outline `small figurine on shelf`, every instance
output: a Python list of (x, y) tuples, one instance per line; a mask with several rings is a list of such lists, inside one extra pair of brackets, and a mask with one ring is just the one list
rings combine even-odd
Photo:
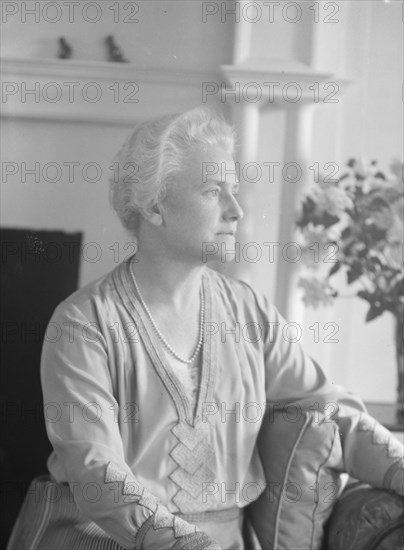
[(60, 37), (58, 40), (59, 44), (59, 47), (58, 58), (63, 59), (68, 59), (72, 57), (72, 47), (69, 45), (64, 37)]
[(115, 40), (113, 36), (112, 35), (108, 35), (105, 40), (107, 46), (108, 52), (108, 61), (117, 62), (127, 62), (129, 61), (125, 58), (123, 53), (119, 47), (115, 42)]

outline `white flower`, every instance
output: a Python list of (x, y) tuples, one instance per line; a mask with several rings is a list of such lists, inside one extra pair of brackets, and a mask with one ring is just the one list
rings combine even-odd
[(326, 257), (329, 257), (331, 253), (334, 258), (336, 250), (331, 250), (331, 242), (334, 248), (336, 247), (335, 243), (339, 238), (339, 231), (334, 231), (333, 227), (325, 228), (321, 225), (314, 225), (310, 222), (306, 227), (302, 228), (302, 234), (303, 238), (302, 247), (302, 261), (309, 269), (318, 269), (324, 262)]
[(329, 305), (333, 303), (333, 293), (332, 289), (329, 284), (326, 280), (319, 280), (314, 277), (309, 278), (300, 278), (298, 284), (298, 285), (304, 289), (305, 293), (303, 297), (303, 302), (307, 305), (317, 308), (321, 304), (325, 305)]
[(404, 181), (404, 163), (397, 159), (396, 159), (391, 163), (390, 168), (391, 173), (395, 176), (396, 183), (401, 190), (402, 190)]
[(351, 165), (351, 167), (355, 174), (357, 174), (360, 178), (364, 178), (363, 179), (367, 177), (373, 165), (369, 162), (365, 162), (361, 159), (354, 159)]
[(404, 258), (404, 242), (397, 242), (386, 245), (383, 251), (383, 254), (385, 262), (391, 268), (399, 270), (403, 270)]
[(366, 178), (366, 179), (362, 181), (362, 189), (364, 193), (368, 193), (372, 191), (376, 191), (383, 190), (386, 186), (386, 181), (381, 178), (377, 177), (378, 178), (371, 176)]
[(350, 209), (354, 206), (351, 197), (344, 190), (334, 186), (322, 186), (314, 190), (313, 195), (313, 199), (316, 203), (316, 214), (320, 215), (324, 213), (327, 213), (333, 216), (341, 217), (345, 212), (346, 209)]

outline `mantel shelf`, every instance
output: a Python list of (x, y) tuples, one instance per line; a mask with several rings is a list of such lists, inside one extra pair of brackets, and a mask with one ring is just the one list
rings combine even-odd
[(111, 81), (126, 81), (135, 79), (141, 82), (164, 83), (172, 83), (198, 86), (206, 79), (219, 76), (211, 72), (187, 69), (155, 68), (142, 67), (131, 63), (125, 63), (83, 60), (44, 58), (33, 59), (17, 58), (2, 58), (0, 61), (3, 75), (13, 74), (23, 76), (50, 77), (61, 78), (72, 77), (88, 81), (92, 79)]
[(335, 77), (331, 74), (319, 73), (307, 67), (293, 66), (284, 61), (269, 65), (255, 60), (237, 65), (223, 65), (220, 72), (209, 72), (196, 69), (152, 68), (126, 63), (78, 60), (3, 58), (1, 62), (2, 74), (2, 114), (6, 117), (108, 124), (130, 125), (142, 118), (186, 110), (204, 102), (203, 85), (208, 83), (218, 92), (210, 94), (209, 101), (231, 101), (222, 97), (224, 85), (230, 90), (237, 86), (244, 87), (255, 83), (262, 91), (261, 105), (269, 99), (268, 82), (273, 84), (274, 103), (282, 103), (284, 107), (293, 107), (294, 102), (284, 102), (283, 88), (294, 83), (301, 87), (302, 97), (298, 104), (307, 104), (316, 97), (312, 86), (318, 86), (316, 102), (322, 102), (344, 91), (350, 81)]
[(52, 120), (58, 120), (130, 125), (140, 118), (184, 110), (202, 103), (202, 86), (204, 82), (217, 82), (223, 78), (219, 74), (195, 69), (159, 68), (140, 67), (130, 63), (122, 63), (76, 60), (2, 58), (1, 62), (2, 74), (2, 114), (6, 117)]
[(338, 93), (344, 93), (351, 81), (329, 73), (319, 72), (308, 66), (294, 60), (282, 59), (267, 60), (250, 58), (239, 64), (233, 65), (222, 65), (221, 70), (228, 82), (233, 86), (238, 85), (247, 89), (250, 85), (258, 87), (262, 93), (260, 104), (267, 103), (270, 97), (274, 98), (273, 102), (286, 108), (294, 105), (294, 101), (285, 101), (285, 90), (289, 87), (297, 89), (301, 92), (301, 98), (295, 103), (299, 105), (311, 103), (327, 102), (334, 103), (338, 101), (329, 101), (336, 97)]

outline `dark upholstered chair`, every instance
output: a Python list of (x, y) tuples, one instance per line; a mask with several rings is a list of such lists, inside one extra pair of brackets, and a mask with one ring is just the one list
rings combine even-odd
[(78, 281), (82, 233), (11, 228), (0, 228), (1, 257), (1, 361), (2, 369), (1, 392), (1, 404), (3, 416), (3, 435), (0, 452), (1, 468), (1, 496), (3, 505), (0, 547), (4, 548), (30, 483), (35, 476), (46, 472), (46, 462), (51, 450), (44, 426), (42, 395), (40, 383), (40, 355), (46, 327), (55, 307), (78, 288)]

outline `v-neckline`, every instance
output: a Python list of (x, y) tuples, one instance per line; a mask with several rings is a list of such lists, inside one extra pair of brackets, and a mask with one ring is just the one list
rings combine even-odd
[[(206, 338), (206, 332), (202, 348), (201, 370), (196, 405), (194, 411), (184, 387), (161, 351), (162, 344), (140, 300), (130, 272), (134, 255), (119, 265), (114, 272), (114, 280), (122, 301), (137, 324), (140, 336), (149, 354), (153, 367), (165, 386), (175, 405), (178, 413), (179, 419), (194, 427), (202, 421), (202, 409), (204, 404), (212, 401), (212, 393), (216, 371), (216, 353), (214, 348), (216, 338)], [(205, 302), (205, 327), (212, 325), (212, 311), (214, 306), (212, 298), (211, 283), (208, 275), (205, 271), (202, 275), (202, 290)], [(129, 303), (132, 307), (128, 308)]]

